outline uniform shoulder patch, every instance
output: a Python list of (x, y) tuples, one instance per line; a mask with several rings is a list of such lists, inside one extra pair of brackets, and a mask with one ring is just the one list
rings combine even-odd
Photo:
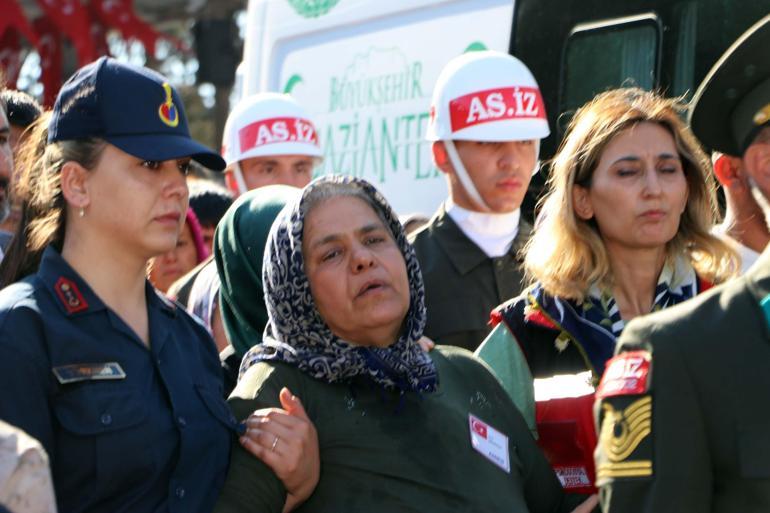
[(648, 382), (651, 365), (651, 355), (649, 351), (632, 351), (619, 354), (608, 361), (607, 366), (596, 393), (598, 399), (614, 396), (627, 395), (637, 395), (644, 394), (648, 389)]
[(652, 397), (644, 396), (623, 406), (603, 402), (601, 406), (601, 423), (598, 446), (596, 451), (597, 473), (597, 486), (617, 478), (630, 478), (649, 477), (654, 473), (651, 458), (652, 451), (648, 440), (652, 429)]

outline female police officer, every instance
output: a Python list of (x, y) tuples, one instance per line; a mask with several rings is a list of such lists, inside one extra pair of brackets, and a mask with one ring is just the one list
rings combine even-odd
[(155, 291), (144, 278), (147, 260), (174, 247), (184, 219), (188, 196), (185, 175), (191, 157), (209, 168), (221, 170), (225, 164), (219, 156), (191, 139), (179, 96), (160, 74), (103, 58), (79, 70), (61, 89), (48, 128), (47, 145), (40, 141), (38, 159), (27, 167), (27, 213), (26, 244), (5, 263), (16, 269), (31, 269), (39, 259), (38, 272), (0, 291), (0, 417), (40, 439), (50, 456), (60, 511), (154, 511), (208, 512), (213, 506), (228, 465), (230, 434), (237, 424), (222, 399), (220, 369), (215, 347), (205, 329)]

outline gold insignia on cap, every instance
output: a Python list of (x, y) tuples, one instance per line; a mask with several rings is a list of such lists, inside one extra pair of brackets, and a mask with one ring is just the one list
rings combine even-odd
[(770, 120), (770, 103), (769, 103), (756, 112), (753, 118), (753, 123), (756, 125), (762, 125)]
[(635, 401), (623, 410), (616, 410), (611, 404), (602, 403), (603, 419), (599, 436), (599, 442), (600, 448), (606, 460), (597, 466), (597, 478), (602, 479), (617, 477), (639, 477), (652, 475), (652, 464), (650, 460), (638, 460), (626, 461), (634, 452), (642, 441), (651, 433), (652, 401), (651, 397), (647, 396)]
[(162, 85), (165, 95), (165, 101), (158, 107), (158, 114), (162, 122), (171, 127), (176, 127), (179, 123), (179, 113), (176, 106), (173, 101), (173, 96), (172, 89), (169, 83), (165, 82)]

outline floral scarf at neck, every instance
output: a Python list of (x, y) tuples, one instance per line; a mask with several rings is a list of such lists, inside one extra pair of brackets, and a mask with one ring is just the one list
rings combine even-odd
[[(250, 349), (243, 359), (240, 370), (241, 377), (250, 366), (260, 361), (279, 361), (295, 366), (312, 377), (330, 383), (347, 382), (357, 377), (366, 377), (382, 388), (401, 391), (433, 392), (437, 387), (438, 377), (433, 362), (417, 343), (423, 332), (426, 316), (422, 275), (413, 248), (408, 242), (397, 217), (380, 193), (366, 181), (350, 177), (326, 176), (311, 183), (296, 202), (288, 204), (279, 215), (269, 234), (262, 269), (265, 298), (268, 312), (268, 321), (261, 344)], [(334, 335), (319, 314), (314, 302), (305, 269), (302, 251), (302, 239), (308, 195), (318, 186), (332, 187), (344, 184), (352, 184), (372, 200), (379, 214), (391, 231), (405, 259), (410, 289), (410, 304), (400, 338), (387, 348), (374, 348), (353, 345)]]
[[(673, 264), (666, 262), (657, 283), (651, 312), (655, 312), (682, 302), (697, 294), (697, 275), (686, 257), (678, 257)], [(594, 284), (582, 306), (583, 314), (585, 318), (610, 330), (615, 337), (619, 337), (625, 326), (625, 322), (621, 317), (619, 308), (610, 291), (602, 291)]]
[[(553, 327), (551, 319), (557, 324), (557, 328), (569, 335), (566, 339), (560, 336), (555, 341), (557, 350), (563, 351), (571, 339), (577, 343), (589, 369), (597, 380), (604, 372), (605, 364), (614, 354), (617, 339), (625, 326), (614, 298), (609, 291), (602, 292), (597, 286), (591, 287), (585, 300), (580, 303), (547, 294), (540, 283), (536, 283), (527, 293), (530, 313), (527, 318), (530, 323), (539, 318), (536, 312), (543, 312), (548, 317), (544, 324)], [(656, 287), (654, 302), (651, 311), (656, 311), (679, 303), (691, 298), (698, 293), (698, 278), (688, 259), (681, 257), (672, 264), (668, 263), (663, 268)]]

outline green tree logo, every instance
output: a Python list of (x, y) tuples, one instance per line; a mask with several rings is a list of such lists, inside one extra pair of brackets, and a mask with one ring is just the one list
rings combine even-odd
[(288, 0), (289, 3), (300, 16), (307, 18), (315, 18), (326, 14), (341, 0)]

